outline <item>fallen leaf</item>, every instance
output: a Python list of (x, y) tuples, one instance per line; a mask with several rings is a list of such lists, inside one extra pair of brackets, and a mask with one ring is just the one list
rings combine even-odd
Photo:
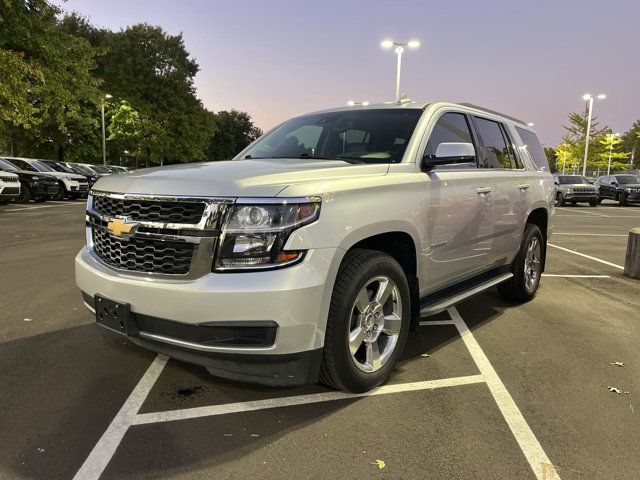
[(258, 437), (261, 435), (257, 434), (253, 433), (255, 434), (250, 434), (250, 437), (255, 437), (253, 438)]
[(615, 387), (609, 386), (608, 389), (611, 392), (618, 394), (625, 394), (629, 395), (631, 393), (628, 391), (623, 391)]
[(421, 354), (421, 357), (431, 357), (431, 355), (427, 353), (423, 353), (425, 354)]
[(24, 318), (24, 321), (26, 322), (30, 322), (33, 320), (30, 318)]
[(40, 447), (36, 450), (40, 453), (44, 453), (45, 451), (45, 449)]
[(371, 463), (373, 465), (377, 465), (379, 469), (381, 469), (385, 468), (386, 464), (385, 461), (377, 459), (376, 461)]
[(610, 363), (611, 365), (621, 367), (625, 367), (625, 363), (623, 362), (615, 361)]

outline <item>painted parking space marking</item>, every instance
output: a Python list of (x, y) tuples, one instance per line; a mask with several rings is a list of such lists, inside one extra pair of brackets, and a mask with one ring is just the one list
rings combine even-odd
[(592, 260), (603, 264), (617, 268), (617, 269), (624, 270), (624, 267), (607, 261), (599, 258), (595, 257), (576, 251), (550, 243), (547, 243), (548, 246), (570, 253)]
[(554, 232), (553, 235), (578, 236), (589, 236), (610, 237), (625, 237), (625, 238), (629, 235), (625, 234), (612, 234), (590, 233), (578, 233), (558, 232)]
[(575, 212), (583, 214), (601, 217), (609, 217), (609, 215), (601, 214), (593, 212), (588, 212), (566, 207), (555, 207), (558, 209), (562, 211), (568, 211)]
[(122, 407), (74, 477), (74, 480), (93, 480), (99, 478), (118, 448), (126, 432), (133, 422), (140, 408), (166, 365), (168, 358), (162, 355), (158, 355), (151, 364)]
[(31, 206), (27, 207), (16, 208), (3, 210), (5, 212), (16, 212), (30, 210), (42, 209), (47, 208), (64, 207), (70, 205), (81, 205), (84, 207), (86, 206), (82, 203), (68, 202), (62, 202), (52, 205)]
[(419, 325), (455, 325), (462, 340), (480, 371), (480, 375), (474, 375), (388, 385), (384, 385), (363, 393), (350, 393), (338, 391), (329, 391), (320, 393), (232, 403), (166, 411), (138, 413), (146, 398), (165, 367), (168, 359), (162, 355), (157, 356), (79, 470), (73, 480), (98, 480), (111, 460), (129, 428), (137, 426), (254, 411), (325, 402), (394, 394), (476, 384), (486, 384), (527, 460), (537, 480), (559, 480), (559, 476), (515, 403), (479, 345), (456, 309), (448, 308), (449, 320), (422, 320)]
[(592, 275), (570, 274), (551, 274), (543, 273), (542, 275), (543, 277), (562, 278), (612, 278), (608, 275)]

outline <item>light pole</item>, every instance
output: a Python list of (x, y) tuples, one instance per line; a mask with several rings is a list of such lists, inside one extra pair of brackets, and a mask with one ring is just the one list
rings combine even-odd
[(620, 135), (619, 133), (615, 133), (613, 134), (609, 134), (610, 149), (609, 150), (608, 162), (607, 175), (610, 175), (611, 163), (612, 155), (612, 151), (614, 139), (615, 137), (619, 137)]
[(412, 49), (414, 49), (420, 46), (420, 42), (416, 40), (412, 40), (408, 42), (398, 42), (391, 40), (383, 40), (380, 44), (382, 48), (389, 49), (395, 46), (395, 52), (397, 55), (396, 82), (395, 95), (396, 102), (400, 102), (400, 88), (401, 66), (401, 58), (404, 51), (405, 47)]
[(113, 98), (111, 94), (105, 94), (101, 101), (101, 113), (102, 135), (102, 145), (103, 161), (103, 165), (106, 165), (106, 143), (105, 124), (104, 109), (105, 103), (105, 99)]
[[(583, 99), (589, 102), (588, 111), (588, 117), (586, 135), (584, 155), (583, 170), (582, 175), (586, 177), (588, 151), (590, 132), (592, 117), (593, 103), (594, 97), (588, 93), (583, 95)], [(601, 100), (606, 98), (606, 94), (600, 94), (596, 97)]]

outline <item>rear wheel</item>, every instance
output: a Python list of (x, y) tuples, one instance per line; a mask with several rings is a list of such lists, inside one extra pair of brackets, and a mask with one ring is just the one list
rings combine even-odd
[(402, 268), (395, 259), (387, 254), (372, 250), (356, 249), (347, 253), (341, 267), (334, 287), (327, 324), (320, 377), (321, 382), (333, 388), (355, 392), (363, 392), (375, 387), (386, 381), (398, 360), (406, 342), (410, 322), (411, 308), (408, 282)]
[(513, 263), (513, 277), (507, 281), (498, 285), (498, 291), (503, 298), (508, 301), (525, 302), (530, 300), (534, 297), (539, 285), (542, 269), (545, 248), (544, 239), (538, 226), (533, 224), (527, 224), (525, 230), (520, 248)]

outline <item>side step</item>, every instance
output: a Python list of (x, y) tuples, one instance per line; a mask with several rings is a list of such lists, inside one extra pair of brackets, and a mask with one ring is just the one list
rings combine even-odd
[(513, 277), (513, 273), (505, 269), (501, 268), (451, 287), (423, 298), (420, 302), (420, 312), (421, 316), (433, 315), (441, 312), (454, 305)]

